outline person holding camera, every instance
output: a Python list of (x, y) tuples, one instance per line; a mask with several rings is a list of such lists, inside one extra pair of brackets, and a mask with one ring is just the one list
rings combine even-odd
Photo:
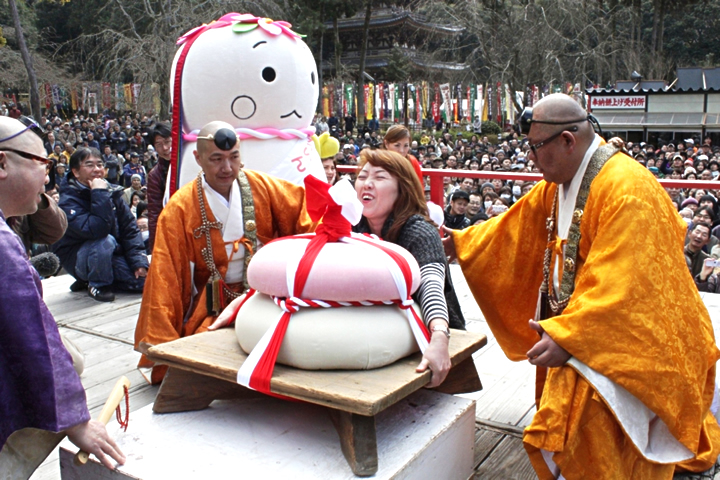
[(686, 262), (691, 274), (694, 278), (701, 276), (707, 278), (707, 274), (703, 274), (704, 267), (706, 259), (713, 259), (707, 253), (703, 251), (703, 247), (710, 241), (710, 227), (704, 223), (695, 223), (688, 234), (688, 243), (685, 245), (684, 252)]

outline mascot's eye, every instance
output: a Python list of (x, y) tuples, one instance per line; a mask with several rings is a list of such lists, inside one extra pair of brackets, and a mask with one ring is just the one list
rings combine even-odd
[(271, 67), (267, 67), (263, 69), (262, 74), (263, 79), (267, 82), (272, 82), (276, 79), (276, 74), (275, 70)]
[(314, 72), (311, 72), (311, 81), (314, 86), (315, 83), (315, 76)]

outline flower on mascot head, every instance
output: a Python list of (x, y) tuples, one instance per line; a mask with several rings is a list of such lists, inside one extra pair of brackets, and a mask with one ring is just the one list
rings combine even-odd
[(291, 30), (292, 25), (285, 21), (273, 21), (272, 19), (254, 16), (250, 14), (244, 14), (242, 15), (236, 15), (235, 20), (239, 21), (233, 27), (233, 31), (236, 33), (245, 33), (253, 30), (259, 27), (269, 34), (276, 36), (282, 34), (284, 34), (292, 38), (300, 38), (305, 36), (297, 33)]
[(267, 33), (274, 36), (284, 34), (292, 38), (300, 38), (305, 36), (297, 33), (291, 30), (292, 25), (288, 22), (284, 21), (275, 21), (271, 19), (262, 17), (258, 17), (251, 14), (244, 14), (230, 13), (223, 16), (216, 21), (193, 28), (178, 39), (177, 45), (182, 45), (192, 38), (197, 36), (207, 30), (216, 28), (220, 28), (232, 25), (233, 32), (238, 33), (247, 33), (259, 27)]

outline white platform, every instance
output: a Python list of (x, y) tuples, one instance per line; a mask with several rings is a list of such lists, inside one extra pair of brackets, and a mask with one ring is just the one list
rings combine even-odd
[[(78, 449), (65, 440), (60, 453), (62, 480), (102, 478), (115, 479), (137, 478), (145, 480), (166, 479), (306, 479), (311, 480), (360, 478), (353, 475), (341, 451), (338, 436), (324, 408), (308, 404), (287, 402), (268, 397), (259, 400), (241, 401), (216, 401), (207, 410), (169, 414), (153, 414), (151, 405), (131, 414), (128, 432), (121, 432), (113, 419), (108, 429), (127, 457), (127, 463), (114, 473), (94, 462), (79, 468), (72, 464), (72, 456)], [(423, 479), (466, 480), (471, 476), (473, 467), (475, 404), (473, 400), (424, 390), (420, 390), (376, 416), (379, 470), (373, 479)]]

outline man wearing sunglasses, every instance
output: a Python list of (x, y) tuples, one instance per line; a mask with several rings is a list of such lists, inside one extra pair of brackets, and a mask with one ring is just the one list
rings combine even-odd
[[(223, 301), (213, 301), (225, 296), (228, 303), (246, 289), (246, 268), (252, 255), (259, 247), (275, 238), (309, 232), (315, 228), (306, 211), (304, 188), (263, 173), (242, 169), (239, 140), (232, 126), (224, 122), (210, 122), (199, 132), (195, 157), (202, 170), (196, 180), (186, 184), (171, 197), (159, 216), (151, 266), (148, 275), (135, 334), (136, 350), (141, 343), (155, 345), (207, 330), (224, 307)], [(166, 370), (166, 366), (155, 366), (152, 373), (152, 383), (160, 383)], [(153, 363), (143, 356), (138, 367), (152, 367)]]
[[(501, 217), (461, 231), (454, 231), (445, 241), (447, 254), (456, 255), (475, 297), (504, 352), (513, 360), (527, 360), (538, 368), (536, 387), (537, 412), (522, 439), (539, 478), (612, 478), (671, 479), (676, 470), (711, 471), (720, 450), (720, 429), (710, 409), (714, 391), (715, 363), (719, 357), (708, 314), (689, 275), (682, 252), (685, 225), (657, 180), (619, 147), (616, 139), (607, 144), (593, 131), (592, 118), (569, 96), (558, 94), (545, 97), (520, 118), (531, 150), (529, 156), (545, 178)], [(502, 271), (501, 279), (486, 274), (490, 271)]]
[(110, 469), (114, 467), (109, 457), (122, 464), (124, 457), (101, 423), (90, 420), (84, 389), (73, 366), (71, 357), (63, 345), (54, 319), (43, 302), (39, 277), (29, 263), (19, 239), (7, 226), (5, 217), (30, 215), (36, 212), (44, 194), (47, 160), (42, 138), (33, 132), (40, 131), (32, 121), (24, 122), (0, 116), (0, 273), (0, 399), (0, 478), (27, 478), (66, 434), (73, 443), (94, 454)]

